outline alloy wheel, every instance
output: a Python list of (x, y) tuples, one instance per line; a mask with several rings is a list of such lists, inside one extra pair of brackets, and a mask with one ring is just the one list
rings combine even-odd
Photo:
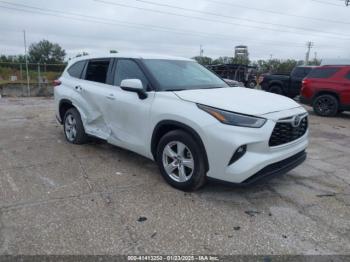
[(177, 141), (170, 142), (164, 147), (162, 155), (162, 160), (164, 169), (170, 178), (177, 182), (186, 182), (191, 179), (194, 169), (194, 159), (191, 151), (186, 145), (181, 142)]
[(327, 115), (331, 113), (336, 105), (333, 100), (332, 100), (327, 97), (322, 97), (317, 100), (316, 104), (318, 111), (322, 114)]
[(65, 132), (67, 139), (71, 142), (73, 142), (75, 139), (77, 135), (77, 132), (76, 121), (73, 115), (72, 114), (68, 114), (66, 117), (65, 122), (65, 127), (64, 125), (65, 131)]

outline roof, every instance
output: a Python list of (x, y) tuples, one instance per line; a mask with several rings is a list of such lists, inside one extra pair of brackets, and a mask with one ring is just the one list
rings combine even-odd
[(68, 62), (70, 63), (82, 60), (92, 59), (107, 58), (124, 58), (143, 59), (152, 59), (173, 60), (194, 61), (194, 60), (188, 58), (173, 56), (157, 54), (137, 53), (108, 53), (104, 54), (94, 54), (73, 58)]
[(319, 66), (311, 65), (299, 65), (301, 66), (297, 66), (295, 67), (306, 68), (315, 68)]

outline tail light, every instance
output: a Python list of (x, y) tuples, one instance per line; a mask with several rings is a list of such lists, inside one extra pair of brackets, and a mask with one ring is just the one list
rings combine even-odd
[(307, 85), (308, 85), (310, 81), (308, 79), (304, 79), (302, 82), (301, 91), (301, 93), (303, 93), (305, 89), (306, 87), (307, 89)]
[(61, 81), (59, 80), (54, 80), (53, 83), (54, 88), (55, 87), (61, 85)]
[(309, 80), (308, 79), (304, 79), (302, 82), (302, 88), (306, 87), (309, 82)]

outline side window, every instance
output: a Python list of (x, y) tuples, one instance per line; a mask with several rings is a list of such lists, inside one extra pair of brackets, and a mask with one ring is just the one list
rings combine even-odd
[(305, 73), (304, 68), (298, 67), (294, 69), (293, 73), (294, 77), (305, 77)]
[(336, 68), (315, 68), (309, 73), (308, 78), (329, 78), (335, 74), (340, 69)]
[(307, 67), (309, 68), (305, 68), (304, 73), (305, 71), (304, 77), (305, 77), (311, 72), (313, 68), (311, 67)]
[(86, 80), (102, 83), (106, 83), (107, 75), (110, 61), (109, 59), (107, 60), (90, 60), (87, 67), (85, 79)]
[(116, 86), (120, 86), (122, 80), (129, 79), (137, 79), (141, 80), (142, 83), (144, 88), (148, 88), (148, 83), (147, 79), (144, 74), (141, 70), (139, 66), (133, 61), (132, 60), (122, 59), (123, 60), (118, 60), (117, 64), (116, 73), (114, 79), (114, 83)]
[(81, 61), (74, 63), (67, 71), (70, 76), (77, 78), (81, 78), (82, 74), (86, 61)]

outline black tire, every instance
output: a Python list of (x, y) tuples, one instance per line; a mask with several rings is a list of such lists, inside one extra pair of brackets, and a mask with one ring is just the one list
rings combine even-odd
[[(85, 132), (85, 131), (81, 118), (80, 114), (77, 110), (76, 108), (71, 108), (65, 113), (64, 120), (64, 132), (66, 139), (69, 143), (76, 144), (82, 144), (86, 143), (88, 139), (88, 135)], [(75, 121), (76, 136), (69, 137), (67, 130), (67, 129), (69, 125), (68, 120), (71, 116)]]
[(278, 85), (274, 85), (269, 88), (269, 92), (276, 94), (283, 95), (283, 91), (281, 87)]
[[(160, 140), (158, 144), (157, 149), (156, 159), (161, 173), (164, 179), (172, 186), (178, 189), (186, 191), (193, 191), (198, 189), (204, 185), (206, 181), (206, 173), (204, 152), (202, 152), (201, 148), (192, 136), (186, 132), (179, 130), (175, 130), (169, 132), (163, 136)], [(172, 143), (177, 143), (175, 142), (180, 142), (186, 146), (189, 150), (193, 160), (193, 169), (191, 177), (187, 181), (183, 182), (176, 181), (169, 175), (165, 169), (164, 164), (163, 157), (163, 153), (166, 146)]]
[(248, 88), (254, 89), (257, 85), (256, 81), (249, 81), (247, 85)]
[(325, 95), (321, 95), (315, 98), (313, 102), (313, 108), (315, 113), (320, 116), (330, 117), (334, 116), (338, 113), (339, 103), (336, 97), (332, 95), (326, 94)]

